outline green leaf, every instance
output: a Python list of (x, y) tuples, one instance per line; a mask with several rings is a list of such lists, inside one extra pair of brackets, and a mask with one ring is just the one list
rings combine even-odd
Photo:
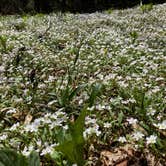
[(55, 150), (60, 151), (65, 155), (70, 162), (74, 163), (75, 161), (75, 157), (73, 152), (74, 152), (75, 147), (73, 141), (69, 141), (65, 140), (67, 141), (63, 142), (64, 143), (55, 148)]
[(34, 151), (32, 152), (31, 153), (28, 158), (28, 162), (29, 160), (28, 165), (31, 166), (40, 166), (40, 159), (38, 154)]
[(0, 150), (0, 166), (40, 166), (40, 161), (39, 156), (36, 152), (32, 152), (29, 156), (28, 158), (27, 158), (20, 153), (17, 153), (16, 151), (9, 149), (2, 149), (4, 150)]
[(2, 47), (4, 52), (8, 51), (7, 50), (7, 37), (5, 36), (0, 36), (0, 44)]
[(63, 161), (63, 154), (60, 152), (55, 151), (55, 152), (50, 154), (52, 159), (56, 161), (56, 166), (64, 166)]
[(16, 152), (14, 150), (4, 149), (5, 150), (0, 150), (0, 165), (3, 166), (28, 166), (28, 163), (26, 159), (23, 155)]
[(103, 85), (98, 83), (93, 86), (92, 87), (92, 91), (90, 95), (89, 101), (89, 105), (90, 107), (93, 106), (94, 103), (96, 99), (100, 94), (101, 96), (101, 93), (103, 89)]
[(74, 49), (74, 53), (76, 54), (74, 61), (74, 68), (79, 58), (79, 49), (77, 48), (78, 49)]
[(68, 86), (63, 90), (62, 90), (59, 98), (58, 99), (60, 105), (64, 107), (69, 105), (70, 103), (80, 90), (81, 90), (86, 86), (84, 85), (80, 85), (82, 86), (77, 86), (79, 87), (75, 88), (74, 89)]
[(69, 97), (70, 102), (72, 100), (74, 96), (76, 96), (78, 92), (84, 88), (85, 88), (86, 85), (81, 85), (79, 86), (73, 90), (71, 90)]
[(69, 133), (71, 137), (66, 137), (66, 138), (60, 145), (55, 148), (56, 151), (58, 151), (62, 152), (71, 163), (76, 163), (80, 166), (84, 165), (83, 150), (84, 152), (84, 144), (85, 142), (83, 136), (84, 127), (86, 114), (86, 109), (83, 109), (80, 115), (76, 121), (72, 124), (70, 124), (69, 129)]
[(119, 125), (122, 124), (123, 119), (124, 115), (122, 111), (119, 115), (118, 113), (118, 123)]

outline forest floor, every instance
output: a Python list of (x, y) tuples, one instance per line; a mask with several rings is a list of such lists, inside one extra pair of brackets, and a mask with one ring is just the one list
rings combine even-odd
[(166, 69), (166, 3), (161, 5), (147, 5), (130, 9), (120, 10), (111, 10), (100, 13), (84, 14), (58, 13), (54, 13), (47, 15), (42, 14), (18, 16), (0, 16), (0, 148), (13, 148), (27, 157), (33, 150), (39, 152), (42, 165), (69, 165), (76, 164), (79, 166), (84, 165), (98, 166), (96, 165), (111, 166), (144, 166), (148, 165), (153, 166), (166, 166)]

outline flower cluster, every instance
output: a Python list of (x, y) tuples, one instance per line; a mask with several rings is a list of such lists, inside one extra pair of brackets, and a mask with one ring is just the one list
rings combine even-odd
[(165, 17), (166, 9), (166, 3), (159, 5), (155, 5), (153, 9), (149, 12), (142, 13), (138, 6), (133, 9), (115, 10), (109, 15), (108, 12), (85, 14), (57, 13), (53, 13), (49, 15), (5, 16), (0, 16), (0, 128), (0, 147), (7, 147), (22, 151), (23, 154), (28, 155), (30, 151), (35, 150), (39, 152), (41, 156), (51, 153), (56, 145), (59, 144), (59, 137), (67, 131), (71, 122), (75, 121), (84, 106), (90, 106), (86, 109), (88, 113), (85, 123), (84, 137), (87, 141), (90, 137), (98, 143), (109, 145), (110, 140), (118, 140), (122, 143), (129, 143), (143, 146), (150, 147), (152, 151), (156, 152), (150, 144), (156, 144), (161, 146), (157, 150), (163, 153), (165, 144), (163, 140), (166, 127), (165, 102), (165, 66), (166, 62), (165, 53), (165, 29), (166, 21)]

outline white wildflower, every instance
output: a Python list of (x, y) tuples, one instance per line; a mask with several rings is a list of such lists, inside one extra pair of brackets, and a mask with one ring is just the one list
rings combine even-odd
[(18, 98), (14, 99), (14, 102), (17, 103), (22, 103), (23, 101), (23, 99), (21, 98)]
[(0, 66), (0, 73), (4, 72), (5, 71), (5, 67), (4, 66)]
[(156, 110), (151, 107), (150, 107), (147, 112), (147, 115), (151, 115), (151, 116), (155, 115), (156, 111)]
[(82, 99), (80, 99), (78, 103), (79, 103), (79, 105), (83, 104), (84, 100)]
[(0, 136), (0, 141), (6, 140), (8, 136), (5, 134), (4, 134)]
[(54, 150), (52, 146), (47, 146), (47, 147), (43, 149), (40, 155), (42, 156), (47, 154), (51, 154), (53, 151)]
[(87, 136), (90, 136), (94, 134), (97, 136), (99, 136), (101, 133), (100, 129), (99, 131), (99, 126), (97, 124), (92, 127), (87, 128), (84, 132), (83, 135), (85, 139), (89, 137)]
[(122, 143), (123, 143), (127, 142), (126, 138), (123, 136), (121, 137), (119, 137), (118, 141)]
[(105, 106), (106, 111), (107, 110), (111, 110), (111, 108), (108, 104), (107, 106)]
[(61, 121), (57, 122), (59, 121), (55, 121), (49, 124), (50, 129), (52, 129), (58, 126), (62, 126), (62, 122)]
[(85, 118), (85, 123), (86, 125), (90, 124), (94, 124), (98, 121), (96, 119), (88, 117)]
[(20, 127), (20, 123), (18, 122), (12, 126), (9, 130), (12, 131), (16, 130), (19, 125)]
[(136, 103), (136, 100), (131, 98), (128, 100), (130, 103)]
[(68, 130), (69, 129), (68, 125), (67, 125), (63, 126), (64, 131), (65, 130)]
[(160, 87), (156, 86), (155, 85), (154, 89), (150, 90), (154, 93), (156, 93), (160, 91), (161, 90)]
[(53, 115), (51, 113), (47, 113), (43, 116), (46, 118), (49, 118)]
[(28, 156), (34, 149), (34, 146), (30, 145), (28, 148), (26, 147), (25, 146), (23, 150), (22, 153), (24, 156)]
[(23, 155), (26, 156), (30, 156), (28, 155), (32, 152), (30, 151), (28, 151), (30, 150), (26, 147), (25, 147), (22, 152)]
[(124, 88), (128, 87), (128, 83), (127, 83), (124, 81), (118, 81), (119, 86), (124, 87)]
[(77, 166), (77, 164), (72, 164), (72, 166)]
[(156, 143), (157, 137), (158, 136), (152, 135), (146, 138), (147, 144), (152, 144)]
[(107, 122), (104, 123), (104, 128), (109, 128), (113, 125), (111, 123)]
[(131, 117), (132, 118), (128, 118), (127, 120), (129, 124), (135, 124), (139, 121), (138, 120)]
[(86, 109), (90, 111), (94, 110), (95, 107), (93, 105), (92, 107), (89, 107)]
[(58, 117), (64, 115), (65, 116), (67, 114), (61, 111), (64, 109), (60, 109), (55, 113)]
[(42, 143), (42, 141), (41, 140), (37, 140), (36, 142), (37, 146), (41, 147)]
[(99, 105), (96, 106), (96, 109), (99, 110), (103, 110), (107, 107), (104, 105), (99, 104)]
[(55, 79), (55, 77), (53, 76), (49, 76), (48, 81), (49, 82), (53, 82)]
[(165, 130), (166, 128), (166, 121), (165, 119), (162, 123), (154, 124), (155, 126), (161, 130)]
[(51, 106), (57, 102), (56, 100), (53, 100), (51, 101), (46, 105)]
[(144, 134), (138, 131), (139, 132), (135, 132), (133, 135), (133, 138), (137, 141), (143, 138), (144, 136)]
[(16, 113), (16, 109), (14, 108), (9, 110), (5, 113), (8, 114), (12, 114)]
[(38, 86), (39, 90), (41, 88), (42, 89), (46, 88), (46, 84), (42, 83), (43, 84), (39, 84)]
[(27, 124), (25, 127), (25, 131), (28, 132), (37, 132), (38, 130), (39, 124), (37, 123), (30, 123), (32, 124)]
[(162, 77), (158, 77), (157, 79), (156, 77), (156, 81), (164, 81), (164, 78)]

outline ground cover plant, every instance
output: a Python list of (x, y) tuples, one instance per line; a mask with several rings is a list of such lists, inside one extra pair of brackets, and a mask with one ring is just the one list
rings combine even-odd
[[(165, 165), (166, 161), (166, 110), (165, 105), (166, 51), (165, 47), (166, 43), (166, 33), (165, 29), (166, 23), (165, 17), (166, 9), (166, 4), (136, 7), (132, 9), (118, 10), (111, 10), (100, 13), (85, 14), (53, 13), (48, 15), (38, 14), (33, 16), (27, 15), (21, 16), (17, 15), (13, 16), (0, 16), (0, 150), (0, 159), (7, 155), (9, 161), (14, 159), (9, 155), (14, 155), (19, 163), (23, 161), (26, 166), (32, 159), (33, 165), (39, 165), (39, 158), (35, 151), (39, 154), (41, 165), (79, 165), (151, 165)], [(1, 160), (0, 165), (6, 165)]]

